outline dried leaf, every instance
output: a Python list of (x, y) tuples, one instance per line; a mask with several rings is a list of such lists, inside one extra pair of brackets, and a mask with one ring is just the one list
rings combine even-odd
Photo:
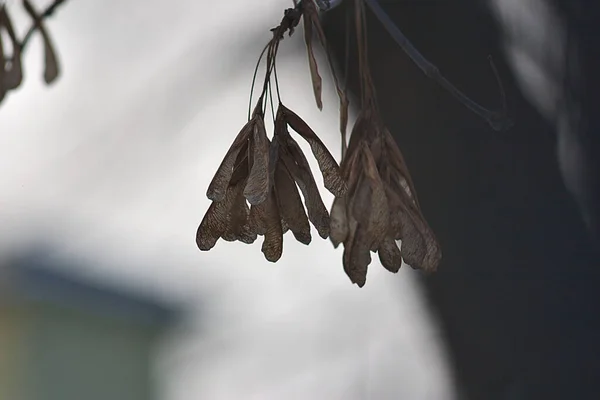
[[(322, 80), (319, 74), (316, 59), (313, 52), (312, 43), (312, 23), (310, 18), (304, 18), (304, 38), (307, 50), (310, 71), (313, 89), (314, 94), (318, 109), (322, 111), (322, 100), (321, 96), (322, 86)], [(314, 5), (311, 1), (307, 1), (304, 5), (306, 13), (311, 6), (314, 7)]]
[(282, 220), (282, 225), (285, 224), (292, 232), (297, 240), (302, 243), (308, 245), (311, 241), (310, 225), (296, 184), (289, 172), (285, 167), (282, 161), (276, 163), (275, 178), (275, 186), (279, 209)]
[(305, 121), (292, 111), (281, 105), (279, 105), (285, 115), (285, 119), (292, 129), (302, 136), (308, 142), (321, 170), (324, 181), (324, 185), (334, 196), (339, 197), (344, 196), (347, 190), (347, 186), (341, 176), (339, 165), (323, 143)]
[(267, 137), (263, 119), (257, 119), (253, 129), (252, 144), (253, 142), (252, 166), (247, 184), (244, 190), (244, 195), (251, 205), (256, 205), (265, 201), (268, 195), (270, 189), (269, 178), (269, 147), (270, 143)]

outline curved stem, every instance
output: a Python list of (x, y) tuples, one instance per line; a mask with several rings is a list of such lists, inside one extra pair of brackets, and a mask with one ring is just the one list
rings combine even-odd
[(512, 121), (507, 114), (506, 109), (500, 112), (488, 110), (471, 99), (457, 88), (441, 74), (438, 68), (424, 57), (405, 36), (382, 8), (379, 4), (377, 0), (364, 0), (379, 20), (401, 48), (426, 75), (437, 82), (466, 107), (487, 121), (490, 126), (496, 130), (504, 130), (512, 125)]

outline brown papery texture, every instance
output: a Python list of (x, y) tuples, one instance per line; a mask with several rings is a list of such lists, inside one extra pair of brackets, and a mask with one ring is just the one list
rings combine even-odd
[[(374, 109), (361, 112), (354, 126), (347, 153), (342, 163), (342, 175), (348, 186), (348, 195), (344, 198), (336, 198), (332, 207), (330, 227), (332, 243), (336, 246), (343, 242), (344, 248), (343, 264), (344, 269), (351, 281), (361, 287), (366, 283), (367, 268), (371, 261), (370, 252), (377, 252), (381, 263), (386, 269), (394, 273), (399, 270), (403, 261), (416, 269), (421, 269), (427, 272), (435, 271), (441, 259), (441, 249), (432, 231), (425, 220), (419, 207), (414, 186), (403, 157), (397, 145), (379, 118)], [(402, 240), (401, 248), (397, 245), (396, 240)]]

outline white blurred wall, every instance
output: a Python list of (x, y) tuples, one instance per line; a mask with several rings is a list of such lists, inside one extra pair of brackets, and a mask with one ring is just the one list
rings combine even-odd
[[(454, 398), (448, 363), (439, 340), (439, 333), (415, 283), (415, 272), (405, 266), (396, 276), (387, 272), (374, 259), (364, 289), (352, 285), (342, 270), (341, 253), (315, 234), (308, 248), (286, 235), (284, 255), (276, 265), (263, 260), (259, 240), (253, 245), (219, 242), (211, 252), (199, 252), (194, 241), (196, 229), (209, 204), (204, 192), (216, 168), (246, 118), (249, 89), (256, 58), (290, 2), (281, 0), (243, 1), (69, 0), (47, 24), (60, 56), (63, 74), (50, 89), (42, 84), (42, 46), (36, 35), (24, 58), (26, 78), (22, 88), (5, 99), (0, 108), (0, 252), (23, 251), (40, 241), (77, 260), (84, 266), (69, 272), (118, 284), (185, 304), (192, 310), (188, 321), (164, 343), (157, 365), (164, 400), (211, 399), (373, 399), (450, 400)], [(283, 42), (278, 67), (283, 103), (303, 116), (338, 157), (337, 100), (324, 63), (320, 69), (325, 80), (323, 113), (314, 104), (301, 33)], [(27, 18), (20, 14), (20, 33), (26, 28)], [(9, 2), (13, 11), (20, 13), (20, 2)], [(35, 1), (39, 8), (48, 2)]]

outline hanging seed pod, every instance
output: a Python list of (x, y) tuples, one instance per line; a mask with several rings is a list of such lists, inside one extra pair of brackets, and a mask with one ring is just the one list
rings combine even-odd
[[(371, 109), (360, 114), (353, 129), (347, 154), (342, 165), (342, 173), (348, 185), (348, 196), (343, 199), (336, 199), (332, 207), (331, 238), (334, 246), (344, 243), (344, 268), (351, 281), (362, 287), (366, 281), (367, 268), (371, 261), (370, 251), (377, 252), (382, 265), (391, 272), (396, 272), (400, 269), (402, 260), (411, 266), (429, 272), (435, 271), (441, 259), (441, 250), (434, 235), (421, 214), (413, 184), (401, 153), (388, 131), (380, 122), (375, 111)], [(402, 250), (396, 245), (396, 240), (402, 240)]]

